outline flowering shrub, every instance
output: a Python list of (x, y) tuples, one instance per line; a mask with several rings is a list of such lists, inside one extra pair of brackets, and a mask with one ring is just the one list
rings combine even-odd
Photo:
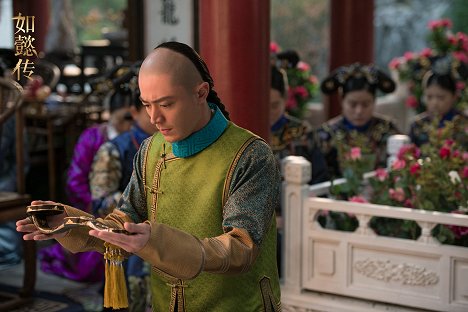
[(408, 82), (411, 95), (406, 99), (406, 105), (414, 109), (419, 113), (425, 111), (425, 106), (422, 97), (423, 92), (421, 84), (425, 73), (431, 69), (431, 65), (434, 59), (441, 57), (445, 57), (450, 62), (449, 67), (455, 79), (457, 79), (457, 88), (461, 99), (457, 105), (460, 110), (468, 109), (468, 91), (465, 87), (468, 82), (467, 75), (460, 75), (457, 71), (461, 64), (468, 64), (468, 36), (464, 33), (458, 31), (455, 35), (450, 31), (452, 24), (450, 20), (446, 19), (429, 21), (428, 27), (430, 30), (428, 40), (430, 47), (425, 48), (419, 52), (408, 51), (403, 56), (395, 58), (389, 63), (389, 68), (397, 71), (400, 81), (404, 81)]
[(363, 181), (363, 174), (373, 170), (376, 158), (369, 147), (368, 138), (356, 131), (351, 131), (348, 140), (350, 141), (346, 142), (344, 135), (343, 136), (339, 133), (333, 138), (334, 144), (337, 148), (337, 154), (338, 162), (340, 165), (343, 177), (346, 178), (347, 183), (334, 185), (332, 180), (332, 185), (330, 190), (331, 194), (340, 199), (346, 199), (350, 200), (351, 197), (358, 196), (362, 189)]
[[(454, 132), (459, 131), (453, 122), (447, 122), (443, 128), (437, 128), (438, 120), (435, 120), (429, 129), (430, 142), (419, 148), (413, 144), (403, 146), (398, 153), (397, 158), (389, 169), (380, 168), (375, 171), (375, 176), (369, 179), (367, 189), (363, 183), (362, 166), (357, 163), (361, 161), (359, 148), (351, 148), (350, 152), (344, 163), (352, 173), (348, 173), (352, 178), (338, 188), (332, 185), (331, 194), (339, 194), (338, 198), (358, 202), (367, 202), (385, 205), (451, 213), (468, 214), (468, 153), (465, 146), (452, 139)], [(379, 235), (415, 239), (420, 235), (420, 228), (414, 221), (384, 218), (372, 218), (370, 225)], [(453, 226), (443, 226), (439, 225), (433, 230), (433, 234), (440, 242), (459, 245), (468, 246), (468, 228)], [(345, 230), (355, 230), (349, 227), (351, 216), (341, 215), (333, 220), (336, 229)]]
[[(303, 118), (308, 103), (316, 94), (317, 96), (319, 83), (317, 77), (311, 74), (310, 67), (306, 62), (300, 61), (295, 66), (281, 65), (281, 66), (285, 71), (287, 76), (289, 88), (288, 91), (288, 95), (286, 105), (286, 110), (289, 114), (298, 118)], [(274, 42), (270, 42), (270, 53), (275, 55), (281, 51), (280, 46)]]

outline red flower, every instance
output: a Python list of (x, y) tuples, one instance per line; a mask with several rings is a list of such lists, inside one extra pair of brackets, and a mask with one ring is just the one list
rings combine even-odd
[(462, 176), (465, 180), (466, 179), (468, 178), (468, 166), (464, 166)]
[(433, 30), (436, 28), (443, 28), (441, 27), (451, 28), (452, 26), (452, 22), (448, 19), (442, 19), (440, 20), (434, 20), (429, 22), (428, 25), (429, 29)]
[(405, 103), (407, 107), (412, 108), (416, 108), (419, 104), (417, 98), (413, 95), (411, 95), (407, 97)]
[(450, 149), (446, 146), (441, 146), (443, 147), (439, 150), (439, 154), (442, 159), (448, 158), (449, 157), (451, 153)]
[(297, 95), (303, 99), (305, 99), (309, 96), (308, 95), (307, 89), (303, 86), (298, 86), (292, 89), (292, 90), (295, 95)]
[(420, 173), (421, 167), (419, 163), (416, 162), (410, 166), (410, 172), (412, 175), (416, 175)]
[[(464, 227), (460, 226), (449, 225), (450, 230), (452, 231), (457, 238), (459, 238), (463, 236), (468, 234), (468, 227)], [(466, 214), (462, 211), (457, 210), (453, 211), (452, 212), (452, 213), (459, 214)]]
[(446, 141), (445, 139), (444, 145), (448, 147), (452, 146), (455, 142), (453, 139), (447, 139)]
[(411, 198), (410, 200), (409, 198), (405, 200), (403, 205), (406, 207), (411, 208), (413, 208), (414, 207), (412, 203)]

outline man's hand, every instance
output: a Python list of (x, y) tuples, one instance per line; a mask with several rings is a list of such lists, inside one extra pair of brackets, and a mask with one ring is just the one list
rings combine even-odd
[(133, 235), (128, 235), (124, 234), (108, 232), (104, 231), (90, 230), (89, 235), (93, 236), (110, 243), (121, 248), (130, 253), (135, 253), (141, 250), (147, 243), (149, 239), (151, 231), (151, 226), (147, 223), (140, 223), (136, 224), (134, 223), (124, 222), (124, 228)]
[[(24, 240), (46, 240), (58, 238), (62, 237), (66, 235), (66, 233), (53, 234), (53, 235), (41, 233), (38, 229), (29, 218), (25, 218), (16, 222), (16, 230), (19, 232), (28, 233), (22, 236)], [(60, 214), (48, 216), (47, 223), (52, 227), (58, 226), (64, 222), (64, 217), (66, 217), (65, 213)], [(50, 201), (32, 201), (30, 205), (40, 205), (49, 204), (53, 205), (58, 203)]]

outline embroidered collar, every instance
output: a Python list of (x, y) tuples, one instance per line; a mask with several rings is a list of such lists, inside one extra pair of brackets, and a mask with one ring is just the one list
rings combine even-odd
[(346, 129), (347, 130), (352, 131), (350, 130), (355, 130), (359, 132), (365, 132), (369, 127), (371, 123), (372, 119), (370, 120), (365, 124), (361, 126), (356, 126), (349, 121), (348, 119), (343, 116), (343, 123)]
[(454, 108), (451, 108), (447, 113), (443, 115), (439, 123), (439, 128), (445, 127), (444, 126), (446, 121), (452, 121), (454, 118), (458, 113)]
[(172, 149), (175, 156), (183, 158), (189, 157), (203, 150), (209, 146), (218, 139), (227, 127), (228, 121), (216, 105), (212, 103), (208, 103), (210, 108), (215, 111), (215, 113), (209, 122), (203, 128), (192, 134), (188, 137), (182, 140), (172, 143)]

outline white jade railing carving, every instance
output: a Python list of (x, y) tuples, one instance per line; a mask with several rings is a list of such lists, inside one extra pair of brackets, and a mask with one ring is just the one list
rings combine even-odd
[[(282, 167), (284, 179), (282, 194), (282, 205), (284, 220), (282, 287), (282, 298), (284, 311), (376, 311), (380, 304), (383, 310), (388, 309), (388, 305), (398, 305), (399, 309), (387, 311), (418, 311), (422, 309), (436, 311), (468, 311), (468, 248), (441, 244), (431, 236), (431, 230), (438, 224), (454, 225), (468, 227), (468, 216), (406, 208), (349, 202), (317, 197), (328, 194), (330, 182), (310, 186), (306, 184), (310, 177), (311, 164), (301, 157), (290, 156), (283, 160)], [(368, 224), (371, 217), (382, 217), (411, 220), (415, 221), (421, 228), (421, 236), (416, 240), (412, 240), (377, 236)], [(355, 215), (359, 222), (359, 227), (353, 232), (343, 232), (324, 228), (316, 221), (320, 211), (346, 212)], [(333, 183), (341, 183), (345, 180), (338, 180)]]

